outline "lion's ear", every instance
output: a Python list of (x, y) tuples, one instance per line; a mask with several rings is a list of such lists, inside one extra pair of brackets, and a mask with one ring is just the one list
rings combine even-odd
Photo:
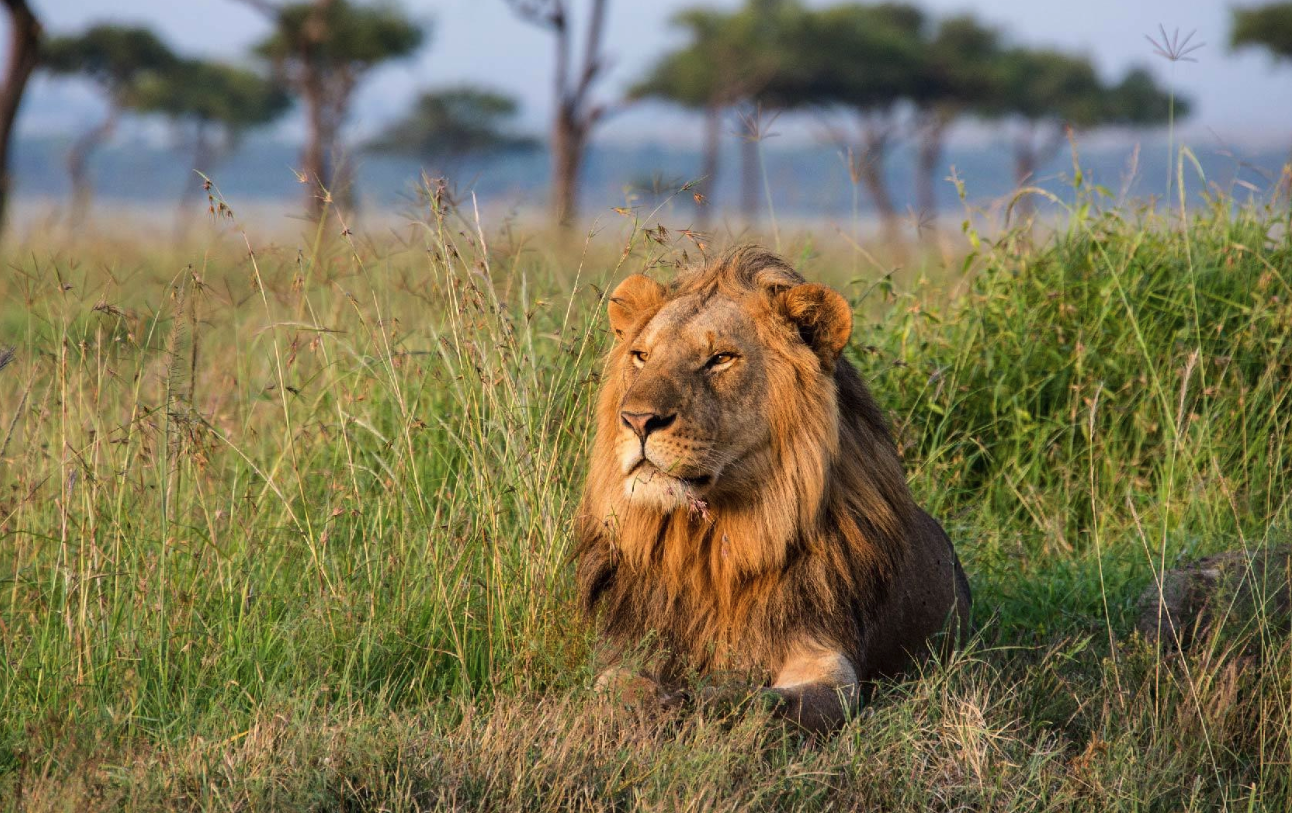
[(641, 274), (635, 274), (627, 278), (617, 286), (610, 296), (608, 307), (608, 313), (611, 326), (617, 338), (623, 338), (626, 331), (632, 327), (643, 314), (654, 311), (663, 303), (666, 291), (663, 285)]
[(814, 283), (804, 283), (788, 289), (779, 294), (780, 304), (787, 318), (797, 327), (802, 338), (816, 353), (827, 367), (831, 366), (845, 347), (852, 331), (853, 316), (851, 308), (844, 297), (829, 287)]

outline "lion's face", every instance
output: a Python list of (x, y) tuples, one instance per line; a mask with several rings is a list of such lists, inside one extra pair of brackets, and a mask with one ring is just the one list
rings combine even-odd
[(851, 329), (851, 311), (840, 295), (820, 285), (801, 284), (791, 288), (740, 292), (707, 291), (670, 296), (661, 285), (639, 275), (626, 280), (613, 294), (609, 317), (619, 339), (608, 369), (618, 401), (603, 418), (602, 432), (613, 432), (612, 449), (626, 498), (632, 503), (665, 509), (721, 500), (765, 481), (773, 464), (771, 404), (782, 402), (807, 371), (825, 380)]
[(741, 473), (768, 443), (766, 356), (750, 313), (739, 303), (719, 296), (702, 303), (696, 295), (675, 300), (664, 306), (623, 348), (618, 369), (626, 387), (620, 405), (616, 450), (628, 499), (669, 507), (736, 484)]

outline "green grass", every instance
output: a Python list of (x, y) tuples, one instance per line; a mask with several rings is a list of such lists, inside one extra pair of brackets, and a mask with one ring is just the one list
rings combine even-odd
[(11, 248), (0, 281), (0, 343), (17, 347), (0, 384), (0, 801), (24, 809), (664, 809), (1287, 810), (1292, 800), (1292, 648), (1263, 618), (1256, 650), (1219, 641), (1177, 658), (1134, 635), (1134, 599), (1162, 568), (1207, 552), (1287, 541), (1292, 470), (1292, 257), (1284, 211), (1216, 205), (1181, 224), (1147, 212), (1101, 211), (1089, 201), (1040, 246), (1020, 231), (988, 240), (970, 232), (973, 252), (949, 269), (930, 259), (899, 273), (812, 235), (781, 236), (807, 276), (835, 284), (857, 303), (858, 325), (849, 351), (894, 419), (914, 490), (954, 537), (974, 587), (979, 640), (950, 664), (930, 664), (923, 679), (887, 686), (838, 737), (811, 743), (735, 701), (675, 714), (613, 709), (589, 692), (588, 632), (573, 609), (568, 552), (604, 330), (602, 291), (622, 274), (645, 269), (659, 274), (702, 249), (681, 232), (606, 229), (574, 251), (441, 212), (387, 237), (313, 235), (296, 245), (245, 244), (236, 220), (206, 244), (171, 250), (109, 240)]

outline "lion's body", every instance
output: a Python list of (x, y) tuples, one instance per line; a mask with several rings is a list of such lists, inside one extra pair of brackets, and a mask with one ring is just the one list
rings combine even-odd
[(838, 720), (819, 704), (839, 706), (837, 688), (853, 692), (857, 683), (901, 672), (926, 652), (939, 631), (967, 632), (969, 589), (947, 535), (912, 501), (894, 443), (881, 412), (852, 365), (839, 354), (851, 328), (851, 313), (838, 295), (804, 281), (772, 255), (747, 249), (682, 275), (668, 290), (638, 276), (617, 290), (610, 314), (621, 339), (609, 353), (597, 413), (597, 433), (579, 522), (578, 577), (584, 609), (597, 618), (608, 666), (649, 638), (653, 672), (666, 684), (690, 675), (734, 670), (793, 699), (807, 690), (792, 715), (811, 727), (826, 728)]

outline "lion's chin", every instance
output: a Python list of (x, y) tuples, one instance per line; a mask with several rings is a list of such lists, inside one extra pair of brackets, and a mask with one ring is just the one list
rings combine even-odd
[(681, 507), (693, 508), (704, 503), (703, 492), (713, 479), (708, 477), (682, 478), (667, 474), (649, 464), (642, 464), (624, 478), (625, 492), (628, 499), (635, 504), (654, 507), (663, 510), (670, 510)]

